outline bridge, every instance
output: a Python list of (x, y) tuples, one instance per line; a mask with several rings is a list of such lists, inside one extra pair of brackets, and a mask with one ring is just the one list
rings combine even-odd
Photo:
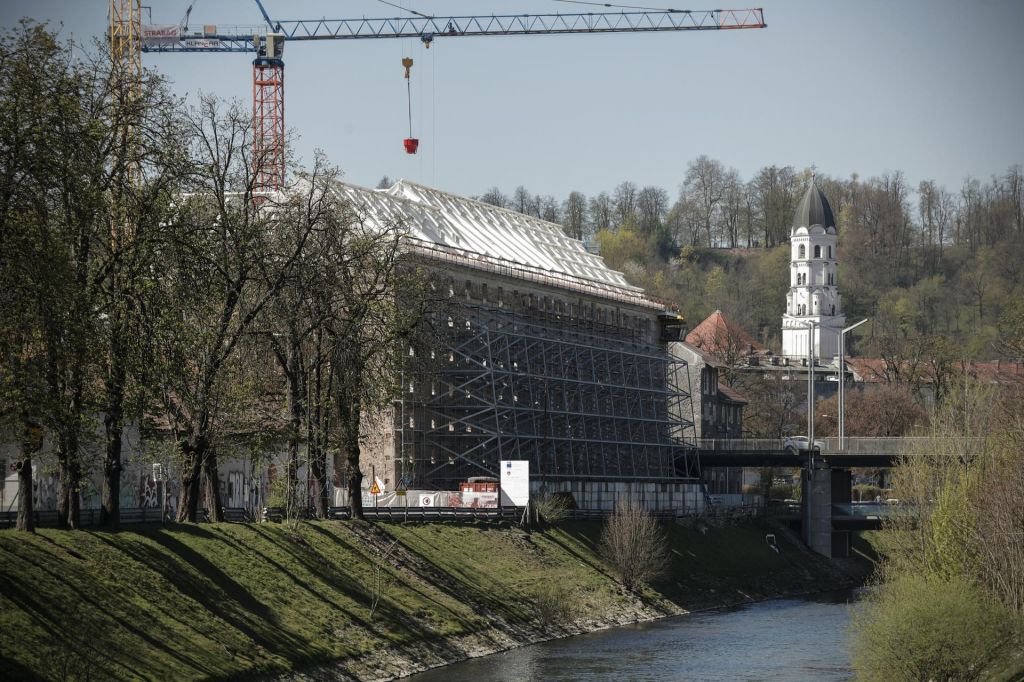
[[(913, 437), (888, 438), (884, 437), (847, 437), (841, 440), (837, 437), (814, 439), (822, 445), (813, 451), (814, 459), (821, 459), (833, 466), (843, 468), (858, 467), (884, 468), (893, 466), (902, 456), (911, 457), (930, 454), (931, 438)], [(806, 467), (811, 451), (786, 448), (784, 439), (697, 439), (701, 467)], [(983, 439), (959, 438), (963, 457), (968, 458), (979, 452), (983, 444)]]
[[(881, 468), (891, 467), (904, 458), (940, 454), (934, 451), (934, 440), (927, 438), (882, 438), (848, 437), (815, 439), (816, 448), (805, 450), (787, 447), (785, 439), (698, 439), (697, 446), (701, 467), (773, 467), (801, 469), (801, 502), (799, 506), (799, 519), (804, 540), (811, 549), (829, 557), (849, 556), (849, 535), (851, 531), (880, 527), (881, 520), (888, 510), (876, 510), (876, 514), (866, 514), (852, 504), (852, 482), (851, 469), (860, 467)], [(944, 448), (943, 455), (954, 457), (966, 462), (982, 451), (983, 438), (957, 440), (953, 448)]]

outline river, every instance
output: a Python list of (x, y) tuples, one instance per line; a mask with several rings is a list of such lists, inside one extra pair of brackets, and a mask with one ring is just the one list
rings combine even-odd
[(540, 679), (545, 682), (691, 680), (849, 680), (853, 675), (846, 646), (846, 629), (850, 620), (850, 605), (857, 593), (842, 590), (805, 599), (774, 600), (731, 609), (698, 613), (597, 632), (529, 646), (444, 667), (406, 678), (410, 682), (517, 682)]

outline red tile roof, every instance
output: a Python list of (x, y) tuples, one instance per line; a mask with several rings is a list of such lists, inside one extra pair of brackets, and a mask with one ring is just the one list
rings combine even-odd
[(708, 352), (717, 354), (736, 353), (746, 353), (751, 347), (757, 353), (764, 353), (769, 350), (757, 341), (740, 326), (728, 318), (720, 310), (716, 310), (688, 333), (684, 340), (691, 345), (698, 347)]

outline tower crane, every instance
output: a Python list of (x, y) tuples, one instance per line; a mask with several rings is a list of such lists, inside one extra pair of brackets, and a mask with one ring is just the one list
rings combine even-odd
[(290, 20), (272, 20), (261, 0), (255, 0), (264, 21), (261, 25), (220, 31), (216, 25), (204, 25), (201, 30), (188, 31), (187, 18), (179, 25), (141, 25), (140, 0), (110, 0), (110, 33), (112, 58), (129, 71), (142, 69), (139, 52), (250, 52), (255, 54), (252, 73), (253, 86), (254, 157), (256, 164), (256, 190), (274, 190), (283, 186), (285, 175), (284, 136), (284, 46), (286, 42), (304, 41), (418, 38), (428, 47), (434, 40), (459, 37), (575, 34), (636, 33), (746, 29), (766, 28), (762, 9), (723, 9), (694, 11), (669, 9), (612, 12), (447, 16), (434, 16), (418, 13), (412, 16), (385, 18)]

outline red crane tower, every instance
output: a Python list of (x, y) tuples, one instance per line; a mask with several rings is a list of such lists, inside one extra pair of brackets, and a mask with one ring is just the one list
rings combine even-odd
[(762, 9), (677, 10), (673, 9), (613, 12), (456, 16), (432, 16), (421, 14), (405, 17), (380, 18), (295, 20), (272, 20), (260, 0), (255, 0), (265, 23), (248, 31), (219, 32), (216, 26), (206, 25), (200, 30), (188, 31), (187, 18), (179, 25), (163, 26), (141, 25), (140, 0), (110, 0), (110, 32), (112, 57), (129, 70), (142, 68), (138, 52), (253, 52), (253, 103), (254, 157), (257, 189), (268, 191), (283, 187), (285, 175), (284, 138), (284, 69), (283, 52), (285, 42), (301, 41), (418, 38), (427, 45), (437, 38), (485, 36), (627, 33), (648, 33), (674, 31), (699, 31), (766, 28)]

